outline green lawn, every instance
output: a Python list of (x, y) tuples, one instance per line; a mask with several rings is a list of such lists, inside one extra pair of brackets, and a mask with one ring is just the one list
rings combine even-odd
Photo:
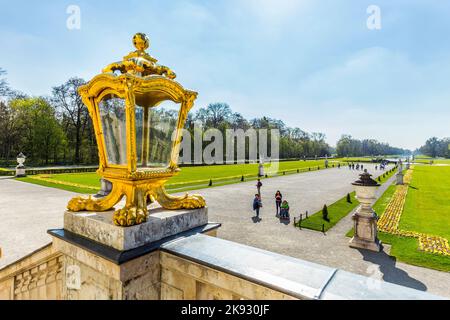
[(417, 159), (413, 161), (416, 163), (429, 164), (431, 160), (432, 162), (433, 160), (433, 165), (440, 164), (450, 164), (450, 159), (434, 159), (430, 158), (428, 159)]
[[(55, 183), (58, 183), (58, 181), (73, 183), (93, 187), (100, 187), (100, 177), (94, 172), (90, 173), (86, 173), (60, 174), (51, 174), (41, 175), (47, 179), (55, 180)], [(29, 179), (33, 179), (33, 176), (28, 176)]]
[(339, 222), (343, 218), (347, 215), (359, 205), (359, 203), (355, 197), (354, 191), (351, 195), (351, 203), (347, 202), (346, 196), (339, 200), (328, 207), (328, 215), (329, 221), (324, 220), (322, 216), (322, 211), (318, 212), (306, 219), (301, 222), (301, 228), (305, 228), (314, 230), (318, 231), (322, 231), (322, 227), (324, 224), (324, 231), (327, 231)]
[[(355, 198), (355, 194), (353, 192), (351, 195), (352, 202), (348, 204), (346, 196), (329, 206), (328, 207), (328, 215), (329, 221), (324, 220), (322, 216), (322, 210), (319, 211), (312, 215), (307, 219), (303, 220), (300, 227), (318, 231), (322, 231), (322, 227), (324, 224), (324, 230), (327, 231), (339, 222), (343, 218), (353, 211), (359, 204), (358, 200)], [(380, 184), (384, 183), (397, 171), (393, 170), (394, 171), (386, 172), (384, 177), (380, 175)], [(383, 197), (381, 197), (378, 203)], [(388, 190), (391, 188), (389, 186)]]
[(73, 192), (83, 194), (94, 194), (95, 190), (87, 188), (69, 186), (55, 183), (52, 183), (45, 181), (38, 180), (31, 177), (26, 177), (22, 178), (15, 178), (18, 180), (24, 182), (31, 183), (47, 187), (55, 188)]
[[(450, 215), (450, 201), (446, 200), (450, 198), (450, 188), (448, 183), (450, 180), (450, 167), (444, 167), (422, 166), (417, 165), (414, 168), (413, 178), (408, 193), (400, 222), (400, 229), (420, 232), (443, 236), (449, 239)], [(389, 234), (383, 232), (379, 232), (379, 238), (383, 243), (391, 245), (391, 250), (390, 255), (401, 261), (415, 265), (450, 272), (450, 258), (441, 255), (429, 253), (418, 250), (419, 246), (418, 239), (397, 236)], [(389, 187), (389, 188), (377, 202), (374, 207), (375, 211), (379, 214), (383, 214), (395, 190), (395, 185)], [(352, 228), (346, 236), (352, 237), (354, 232)]]
[(442, 166), (443, 167), (423, 166), (417, 165), (414, 169), (414, 174), (409, 189), (400, 223), (400, 229), (404, 230), (408, 230), (440, 236), (450, 239), (450, 167)]
[[(258, 164), (236, 164), (232, 165), (221, 165), (182, 167), (180, 173), (169, 180), (167, 185), (167, 189), (182, 188), (183, 190), (196, 189), (207, 187), (210, 179), (213, 179), (213, 186), (215, 186), (240, 182), (241, 176), (245, 176), (246, 181), (255, 179), (258, 172)], [(91, 187), (100, 188), (100, 177), (95, 173), (77, 173), (73, 174), (50, 174), (42, 176), (55, 182), (54, 183), (33, 179), (33, 175), (21, 180), (23, 181), (68, 190), (80, 193), (93, 193), (93, 190), (85, 187)], [(295, 173), (298, 168), (301, 171), (315, 170), (319, 167), (324, 169), (324, 160), (309, 160), (305, 161), (286, 161), (278, 163), (278, 167), (269, 163), (265, 164), (266, 172), (269, 176), (274, 174)], [(339, 159), (330, 159), (329, 166), (337, 165)], [(66, 186), (57, 182), (65, 182), (79, 185), (77, 186)]]

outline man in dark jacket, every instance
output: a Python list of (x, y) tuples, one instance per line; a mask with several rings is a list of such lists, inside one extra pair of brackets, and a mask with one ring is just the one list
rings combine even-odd
[(259, 218), (259, 213), (260, 209), (262, 206), (261, 198), (260, 198), (259, 194), (255, 194), (255, 197), (253, 201), (253, 210), (256, 211), (256, 217)]
[(256, 188), (257, 186), (258, 195), (261, 196), (261, 191), (262, 183), (260, 179), (257, 180)]

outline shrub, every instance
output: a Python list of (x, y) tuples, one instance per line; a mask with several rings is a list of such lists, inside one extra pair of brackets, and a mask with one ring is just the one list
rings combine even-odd
[(349, 193), (347, 195), (347, 200), (345, 200), (349, 203), (352, 203), (351, 197)]
[(329, 221), (328, 214), (328, 210), (327, 205), (324, 205), (322, 212), (323, 219), (328, 222)]
[(212, 186), (213, 184), (212, 179), (210, 179), (209, 186)]
[(246, 181), (245, 180), (243, 175), (242, 174), (241, 181), (242, 182)]

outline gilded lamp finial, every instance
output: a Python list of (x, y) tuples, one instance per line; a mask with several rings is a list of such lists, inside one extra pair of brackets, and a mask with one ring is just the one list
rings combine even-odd
[(103, 71), (103, 73), (114, 73), (115, 71), (119, 71), (123, 74), (128, 73), (143, 77), (153, 75), (159, 75), (164, 76), (170, 79), (175, 79), (176, 75), (170, 68), (157, 64), (157, 60), (146, 52), (150, 45), (150, 41), (146, 34), (142, 33), (136, 33), (133, 37), (132, 41), (134, 46), (137, 50), (128, 54), (128, 55), (124, 57), (122, 61), (110, 64)]
[(149, 39), (146, 34), (142, 33), (136, 33), (133, 38), (133, 44), (137, 50), (142, 51), (144, 51), (148, 49), (149, 47)]

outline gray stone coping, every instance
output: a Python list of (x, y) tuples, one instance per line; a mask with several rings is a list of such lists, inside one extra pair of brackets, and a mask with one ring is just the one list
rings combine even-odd
[(338, 299), (363, 300), (434, 300), (443, 298), (421, 291), (358, 275), (344, 271), (286, 256), (229, 241), (199, 234), (185, 238), (181, 238), (161, 245), (161, 249), (170, 253), (184, 258), (262, 285), (301, 299), (332, 300)]
[(113, 220), (114, 211), (100, 212), (78, 212), (66, 211), (64, 215), (64, 229), (71, 232), (111, 247), (121, 251), (131, 250), (176, 234), (204, 225), (208, 224), (208, 207), (190, 210), (185, 209), (179, 210), (167, 210), (160, 208), (151, 209), (147, 222), (138, 225), (124, 228), (119, 226), (114, 225)]
[(220, 228), (221, 224), (211, 222), (203, 226), (200, 226), (184, 232), (153, 242), (131, 250), (121, 251), (111, 247), (63, 229), (51, 229), (47, 231), (48, 234), (59, 239), (75, 245), (116, 264), (119, 265), (135, 259), (160, 249), (161, 245), (165, 243), (181, 237), (188, 237), (200, 233), (207, 233)]

